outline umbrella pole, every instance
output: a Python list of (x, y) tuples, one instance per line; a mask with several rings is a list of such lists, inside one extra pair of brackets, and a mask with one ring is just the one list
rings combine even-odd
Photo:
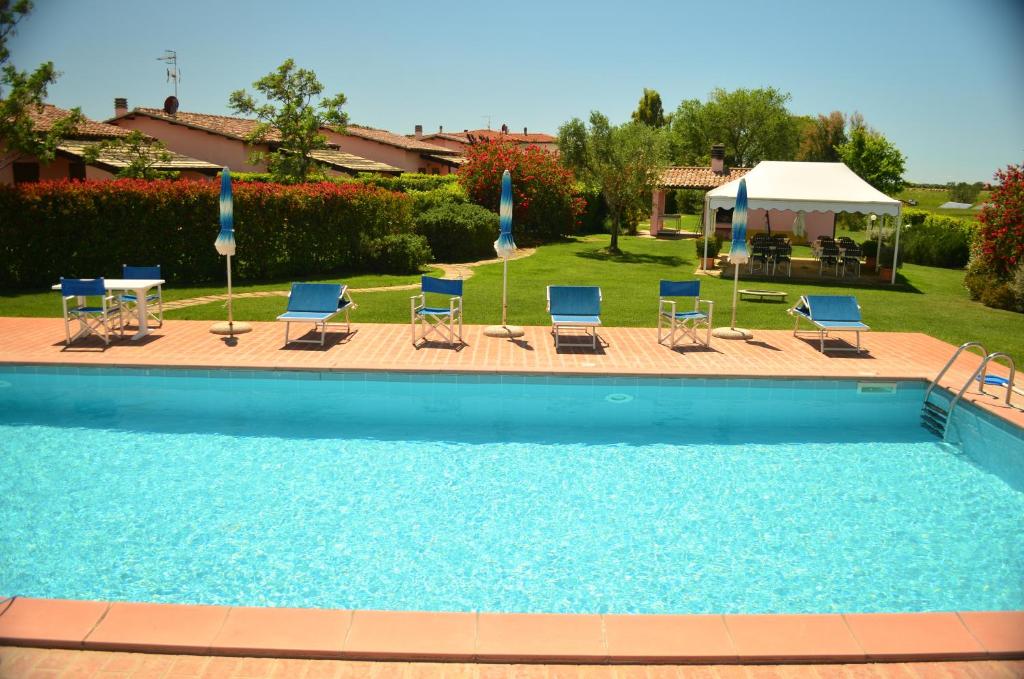
[(738, 288), (738, 273), (740, 265), (738, 263), (734, 265), (734, 286), (732, 302), (732, 312), (730, 328), (735, 329), (736, 325), (736, 316)]
[(227, 302), (228, 318), (229, 335), (233, 336), (233, 320), (232, 297), (231, 259), (230, 255), (226, 256), (227, 264), (227, 282), (228, 298)]
[(503, 285), (502, 308), (502, 326), (507, 326), (507, 273), (508, 257), (504, 256)]

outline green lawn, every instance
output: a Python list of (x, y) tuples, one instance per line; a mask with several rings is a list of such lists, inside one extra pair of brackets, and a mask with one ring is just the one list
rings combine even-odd
[[(914, 208), (928, 211), (937, 214), (954, 217), (958, 217), (970, 220), (976, 220), (979, 211), (971, 209), (964, 210), (950, 209), (940, 209), (938, 206), (950, 200), (948, 191), (944, 189), (908, 188), (894, 196), (904, 201), (912, 199), (919, 203), (915, 206), (908, 206)], [(982, 190), (974, 204), (979, 204), (988, 200), (989, 192)]]
[[(608, 242), (608, 236), (590, 236), (570, 242), (542, 247), (533, 256), (510, 262), (509, 322), (524, 325), (547, 325), (550, 317), (545, 313), (545, 286), (549, 284), (600, 284), (603, 294), (602, 320), (606, 326), (655, 326), (658, 279), (692, 280), (696, 262), (693, 240), (657, 240), (623, 236), (619, 241), (624, 254), (612, 258), (601, 252)], [(791, 303), (802, 294), (856, 294), (867, 322), (878, 331), (920, 331), (954, 344), (980, 339), (990, 351), (1005, 351), (1024, 364), (1024, 315), (991, 309), (971, 301), (962, 285), (963, 271), (908, 265), (903, 266), (898, 287), (862, 287), (850, 282), (787, 282), (785, 278), (750, 285), (787, 291)], [(492, 324), (500, 321), (502, 266), (496, 264), (478, 267), (474, 276), (466, 282), (465, 307), (467, 324)], [(352, 294), (359, 307), (352, 315), (355, 322), (408, 322), (410, 290)], [(775, 302), (742, 301), (738, 313), (739, 323), (748, 328), (792, 328), (792, 320), (785, 312), (787, 305)], [(60, 307), (56, 292), (0, 296), (0, 315), (58, 316)], [(234, 308), (238, 320), (271, 320), (284, 310), (284, 298), (237, 299)], [(703, 296), (715, 302), (716, 325), (728, 324), (733, 281), (701, 276)], [(168, 318), (212, 320), (225, 318), (222, 302), (168, 312)], [(416, 277), (361, 276), (347, 279), (353, 288), (416, 281)], [(168, 288), (167, 298), (178, 298), (213, 292), (223, 292), (223, 288)], [(237, 290), (286, 289), (287, 283), (266, 283), (254, 286), (240, 286)]]

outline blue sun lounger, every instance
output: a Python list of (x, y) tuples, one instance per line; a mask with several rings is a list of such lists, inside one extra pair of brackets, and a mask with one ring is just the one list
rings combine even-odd
[(592, 348), (597, 348), (597, 327), (601, 325), (600, 316), (601, 293), (600, 288), (595, 286), (547, 286), (547, 305), (552, 321), (552, 332), (554, 336), (556, 350), (560, 345), (560, 330), (565, 328), (584, 329), (585, 336), (590, 335)]
[[(291, 342), (319, 344), (324, 345), (326, 329), (328, 325), (342, 325), (329, 323), (330, 319), (341, 312), (345, 313), (346, 332), (350, 331), (349, 311), (356, 306), (347, 296), (347, 286), (340, 284), (314, 283), (293, 283), (289, 297), (286, 312), (277, 317), (277, 321), (286, 321), (285, 346)], [(290, 322), (313, 322), (314, 330), (320, 330), (321, 336), (319, 340), (289, 339)]]
[(787, 311), (797, 319), (793, 336), (799, 336), (799, 329), (800, 318), (805, 319), (814, 325), (819, 339), (821, 352), (825, 353), (824, 340), (830, 333), (844, 331), (856, 333), (856, 347), (829, 348), (830, 351), (850, 351), (863, 352), (860, 343), (860, 333), (869, 331), (870, 327), (862, 322), (860, 308), (854, 296), (803, 295), (794, 308)]

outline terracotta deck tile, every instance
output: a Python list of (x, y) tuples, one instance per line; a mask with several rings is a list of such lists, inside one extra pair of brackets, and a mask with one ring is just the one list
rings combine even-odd
[(724, 619), (739, 657), (746, 661), (765, 661), (787, 659), (844, 661), (864, 659), (864, 654), (840, 615), (725, 615)]
[(360, 611), (354, 612), (351, 627), (344, 644), (344, 654), (348, 657), (383, 660), (393, 658), (433, 660), (470, 660), (474, 658), (476, 630), (476, 613), (403, 612), (399, 611)]
[(227, 617), (228, 609), (224, 607), (134, 603), (114, 603), (98, 626), (85, 640), (84, 647), (102, 650), (123, 650), (156, 651), (184, 653), (206, 653)]
[(921, 659), (924, 655), (937, 659), (972, 658), (985, 657), (985, 650), (970, 633), (956, 613), (936, 613), (882, 614), (847, 614), (843, 616), (857, 640), (869, 659)]
[(210, 644), (214, 652), (235, 655), (318, 658), (340, 657), (343, 642), (348, 631), (352, 615), (351, 611), (333, 610), (243, 607), (230, 608), (222, 628)]
[(20, 645), (33, 645), (51, 647), (82, 648), (82, 641), (100, 620), (109, 607), (108, 603), (102, 602), (50, 599), (19, 598), (15, 599), (0, 617), (0, 643), (16, 643)]
[(958, 614), (972, 636), (977, 639), (989, 654), (996, 657), (1024, 657), (1024, 611), (985, 611), (983, 612), (962, 612)]
[(551, 615), (481, 613), (478, 618), (476, 651), (478, 659), (489, 662), (557, 660), (561, 662), (603, 662), (607, 655), (603, 637), (601, 617), (596, 615)]
[(687, 655), (689, 661), (730, 661), (736, 659), (736, 651), (731, 641), (722, 616), (716, 615), (604, 615), (603, 619), (609, 655), (613, 662), (662, 662)]

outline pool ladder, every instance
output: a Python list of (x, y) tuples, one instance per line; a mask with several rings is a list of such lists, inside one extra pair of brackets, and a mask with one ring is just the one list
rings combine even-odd
[[(985, 385), (1005, 386), (1006, 390), (1005, 403), (1009, 406), (1015, 378), (1015, 365), (1011, 356), (1002, 352), (989, 353), (980, 342), (966, 342), (958, 348), (930, 384), (925, 393), (921, 414), (922, 425), (945, 441), (948, 429), (948, 423), (953, 411), (972, 383), (978, 380), (978, 393), (984, 393)], [(979, 348), (982, 359), (978, 367), (963, 385), (946, 408), (929, 400), (931, 393), (944, 375), (964, 350)], [(1008, 378), (987, 375), (988, 363), (1004, 358), (1008, 363), (1010, 372)]]

